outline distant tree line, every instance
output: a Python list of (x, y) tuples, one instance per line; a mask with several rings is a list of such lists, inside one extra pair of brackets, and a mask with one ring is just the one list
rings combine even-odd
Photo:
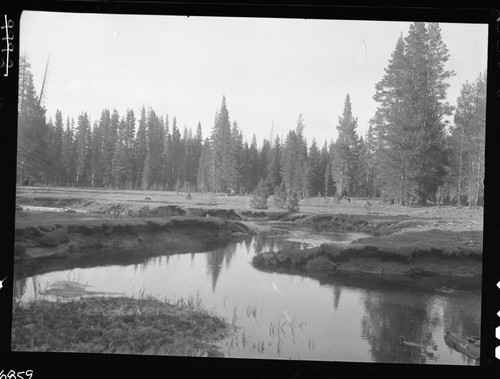
[(474, 83), (467, 82), (463, 85), (454, 115), (454, 123), (447, 126), (444, 118), (454, 111), (445, 101), (448, 85), (444, 81), (455, 74), (443, 68), (450, 55), (442, 40), (438, 23), (418, 23), (411, 24), (407, 37), (400, 36), (381, 81), (377, 83), (374, 98), (379, 105), (365, 136), (357, 136), (357, 119), (353, 116), (350, 95), (346, 95), (343, 111), (337, 122), (338, 138), (319, 145), (314, 138), (309, 144), (304, 135), (305, 122), (300, 114), (295, 127), (282, 140), (278, 135), (272, 141), (265, 139), (259, 147), (254, 134), (251, 142), (245, 141), (236, 121), (230, 120), (225, 97), (216, 113), (210, 136), (203, 137), (200, 122), (194, 131), (189, 127), (179, 128), (175, 117), (158, 115), (153, 109), (142, 109), (138, 119), (131, 109), (121, 115), (115, 110), (103, 109), (99, 120), (91, 121), (87, 113), (80, 114), (76, 121), (56, 111), (54, 120), (46, 120), (46, 111), (42, 104), (43, 94), (36, 94), (29, 62), (26, 56), (20, 58), (17, 183), (128, 189), (225, 192), (229, 194), (248, 194), (256, 191), (265, 199), (273, 193), (279, 201), (297, 203), (299, 198), (308, 196), (343, 197), (383, 197), (392, 202), (402, 204), (423, 204), (430, 202), (478, 205), (483, 197), (486, 78), (482, 73)]

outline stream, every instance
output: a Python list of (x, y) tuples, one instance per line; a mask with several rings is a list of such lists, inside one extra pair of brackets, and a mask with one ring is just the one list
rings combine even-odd
[[(219, 350), (227, 357), (339, 361), (473, 365), (478, 363), (447, 346), (444, 340), (445, 331), (450, 330), (463, 335), (480, 336), (480, 322), (481, 294), (479, 290), (453, 289), (443, 285), (438, 288), (408, 285), (382, 279), (345, 278), (334, 276), (319, 279), (295, 274), (262, 272), (251, 265), (252, 256), (263, 252), (304, 248), (311, 242), (298, 239), (288, 240), (282, 237), (260, 235), (213, 251), (158, 256), (147, 258), (140, 264), (120, 261), (100, 264), (97, 260), (94, 267), (56, 271), (20, 279), (15, 282), (14, 299), (23, 302), (39, 298), (57, 299), (57, 283), (74, 283), (90, 293), (137, 297), (152, 296), (158, 299), (190, 301), (223, 318), (231, 324), (232, 334), (218, 343)], [(321, 235), (320, 239), (345, 243), (353, 239), (353, 235), (345, 233)], [(401, 344), (402, 338), (412, 344)]]

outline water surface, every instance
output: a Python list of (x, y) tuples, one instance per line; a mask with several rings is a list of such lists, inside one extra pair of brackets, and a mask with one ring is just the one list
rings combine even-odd
[[(15, 298), (26, 301), (36, 298), (54, 298), (43, 294), (56, 283), (65, 281), (87, 286), (87, 290), (120, 294), (136, 297), (148, 295), (173, 301), (190, 299), (232, 324), (232, 335), (218, 344), (227, 357), (304, 359), (309, 360), (379, 362), (428, 363), (468, 365), (477, 363), (448, 347), (444, 341), (445, 330), (451, 330), (459, 334), (479, 336), (480, 326), (480, 291), (440, 289), (376, 280), (335, 277), (318, 279), (297, 275), (262, 272), (251, 265), (252, 256), (261, 252), (304, 248), (304, 243), (287, 241), (282, 237), (258, 236), (243, 242), (235, 243), (214, 251), (169, 255), (146, 258), (141, 264), (114, 264), (108, 260), (108, 265), (51, 272), (16, 281)], [(344, 242), (353, 236), (338, 233), (321, 237)], [(400, 343), (402, 337), (415, 345), (409, 346)]]

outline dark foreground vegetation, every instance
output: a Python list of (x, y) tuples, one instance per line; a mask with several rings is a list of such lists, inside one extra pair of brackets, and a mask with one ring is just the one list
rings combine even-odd
[(68, 302), (35, 301), (24, 305), (15, 304), (13, 309), (12, 338), (12, 349), (18, 351), (37, 351), (134, 354), (163, 355), (212, 356), (220, 355), (214, 344), (228, 334), (227, 325), (223, 320), (204, 311), (197, 301), (179, 301), (173, 304), (152, 299), (121, 298), (94, 298), (75, 300)]

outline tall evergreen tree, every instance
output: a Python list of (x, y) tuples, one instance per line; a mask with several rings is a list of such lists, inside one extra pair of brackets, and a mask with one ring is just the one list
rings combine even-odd
[(51, 142), (52, 146), (52, 165), (54, 172), (54, 181), (56, 184), (60, 184), (64, 183), (63, 179), (62, 166), (62, 147), (64, 130), (64, 126), (62, 114), (60, 110), (56, 110), (55, 121), (55, 127), (53, 137)]
[(449, 106), (444, 102), (448, 85), (445, 81), (454, 73), (444, 70), (444, 65), (449, 58), (448, 51), (441, 38), (439, 26), (435, 23), (427, 24), (418, 22), (411, 25), (407, 37), (400, 36), (383, 79), (377, 84), (374, 99), (380, 104), (372, 121), (375, 128), (378, 142), (377, 154), (377, 164), (385, 183), (384, 194), (401, 203), (407, 203), (413, 199), (423, 203), (433, 199), (439, 186), (443, 183), (447, 161), (443, 116), (449, 112)]
[(214, 125), (211, 136), (212, 164), (212, 187), (213, 191), (224, 191), (235, 190), (237, 185), (236, 180), (237, 176), (234, 153), (234, 144), (231, 137), (231, 126), (228, 111), (226, 105), (226, 98), (223, 96), (220, 109), (216, 114)]
[(304, 122), (300, 114), (297, 123), (296, 129), (289, 131), (283, 147), (281, 158), (281, 168), (282, 182), (284, 183), (288, 196), (295, 194), (305, 195), (307, 188), (307, 158), (305, 154), (307, 148), (303, 136)]
[(112, 168), (112, 161), (114, 149), (116, 141), (116, 136), (119, 120), (118, 112), (114, 109), (112, 117), (109, 109), (104, 109), (101, 114), (99, 125), (103, 138), (103, 172), (104, 170), (103, 179), (103, 184), (105, 187), (109, 187), (113, 185)]
[(338, 122), (337, 129), (339, 134), (336, 142), (334, 159), (331, 165), (332, 169), (332, 176), (338, 190), (337, 197), (341, 197), (346, 194), (351, 196), (355, 195), (357, 187), (357, 178), (359, 162), (359, 140), (356, 131), (357, 123), (357, 119), (352, 116), (352, 108), (349, 94), (347, 94), (345, 100), (343, 113)]
[(211, 190), (211, 186), (212, 164), (211, 165), (212, 159), (211, 144), (209, 139), (207, 137), (204, 142), (202, 151), (200, 156), (198, 169), (197, 174), (197, 185), (198, 191), (203, 192)]
[(256, 137), (253, 133), (252, 141), (249, 148), (248, 155), (248, 166), (249, 168), (248, 173), (247, 190), (252, 193), (257, 186), (259, 181), (259, 168), (260, 162), (259, 155)]
[(17, 154), (17, 181), (23, 184), (27, 183), (46, 182), (50, 160), (49, 147), (50, 143), (49, 138), (49, 131), (45, 117), (45, 109), (41, 105), (33, 84), (33, 77), (30, 64), (27, 56), (21, 54), (19, 69), (18, 137)]
[(61, 152), (62, 178), (64, 184), (68, 186), (69, 185), (75, 185), (76, 173), (75, 165), (76, 157), (76, 147), (74, 141), (73, 133), (73, 129), (70, 123), (69, 117), (68, 117), (65, 130), (63, 136)]
[(279, 187), (282, 181), (281, 170), (281, 165), (280, 167), (281, 159), (281, 142), (279, 136), (276, 136), (273, 146), (269, 155), (267, 167), (268, 174), (267, 178), (267, 182), (269, 193), (273, 193), (274, 189)]
[(126, 151), (126, 144), (127, 124), (123, 116), (119, 124), (116, 140), (113, 152), (112, 167), (113, 187), (121, 189), (125, 188), (127, 168)]
[(155, 112), (150, 108), (147, 115), (147, 152), (142, 175), (142, 189), (157, 189), (161, 186), (162, 170), (163, 166), (162, 163), (164, 135), (164, 127)]
[(313, 196), (320, 195), (324, 194), (324, 179), (325, 167), (323, 167), (321, 154), (317, 146), (316, 140), (314, 138), (309, 149), (308, 159), (309, 163), (308, 181), (309, 187), (309, 194)]
[(94, 124), (91, 136), (91, 150), (90, 148), (91, 156), (91, 187), (97, 187), (102, 186), (104, 182), (104, 170), (105, 168), (103, 156), (104, 156), (103, 145), (103, 130), (100, 125), (96, 121)]
[(90, 168), (91, 160), (90, 148), (91, 144), (91, 138), (90, 121), (86, 112), (79, 115), (78, 120), (76, 138), (76, 183), (80, 186), (90, 186), (90, 182), (91, 166)]
[(455, 125), (451, 129), (450, 141), (452, 145), (451, 167), (448, 173), (449, 179), (453, 184), (454, 189), (452, 197), (458, 204), (462, 206), (462, 198), (467, 199), (469, 206), (476, 205), (483, 195), (485, 132), (486, 81), (485, 77), (481, 73), (475, 83), (466, 82), (462, 87), (460, 95), (457, 101), (457, 107), (454, 118)]
[(134, 144), (135, 172), (135, 188), (140, 188), (142, 184), (142, 180), (144, 168), (145, 163), (148, 149), (147, 134), (147, 126), (146, 111), (144, 105), (141, 110), (141, 115), (139, 121), (137, 135)]

